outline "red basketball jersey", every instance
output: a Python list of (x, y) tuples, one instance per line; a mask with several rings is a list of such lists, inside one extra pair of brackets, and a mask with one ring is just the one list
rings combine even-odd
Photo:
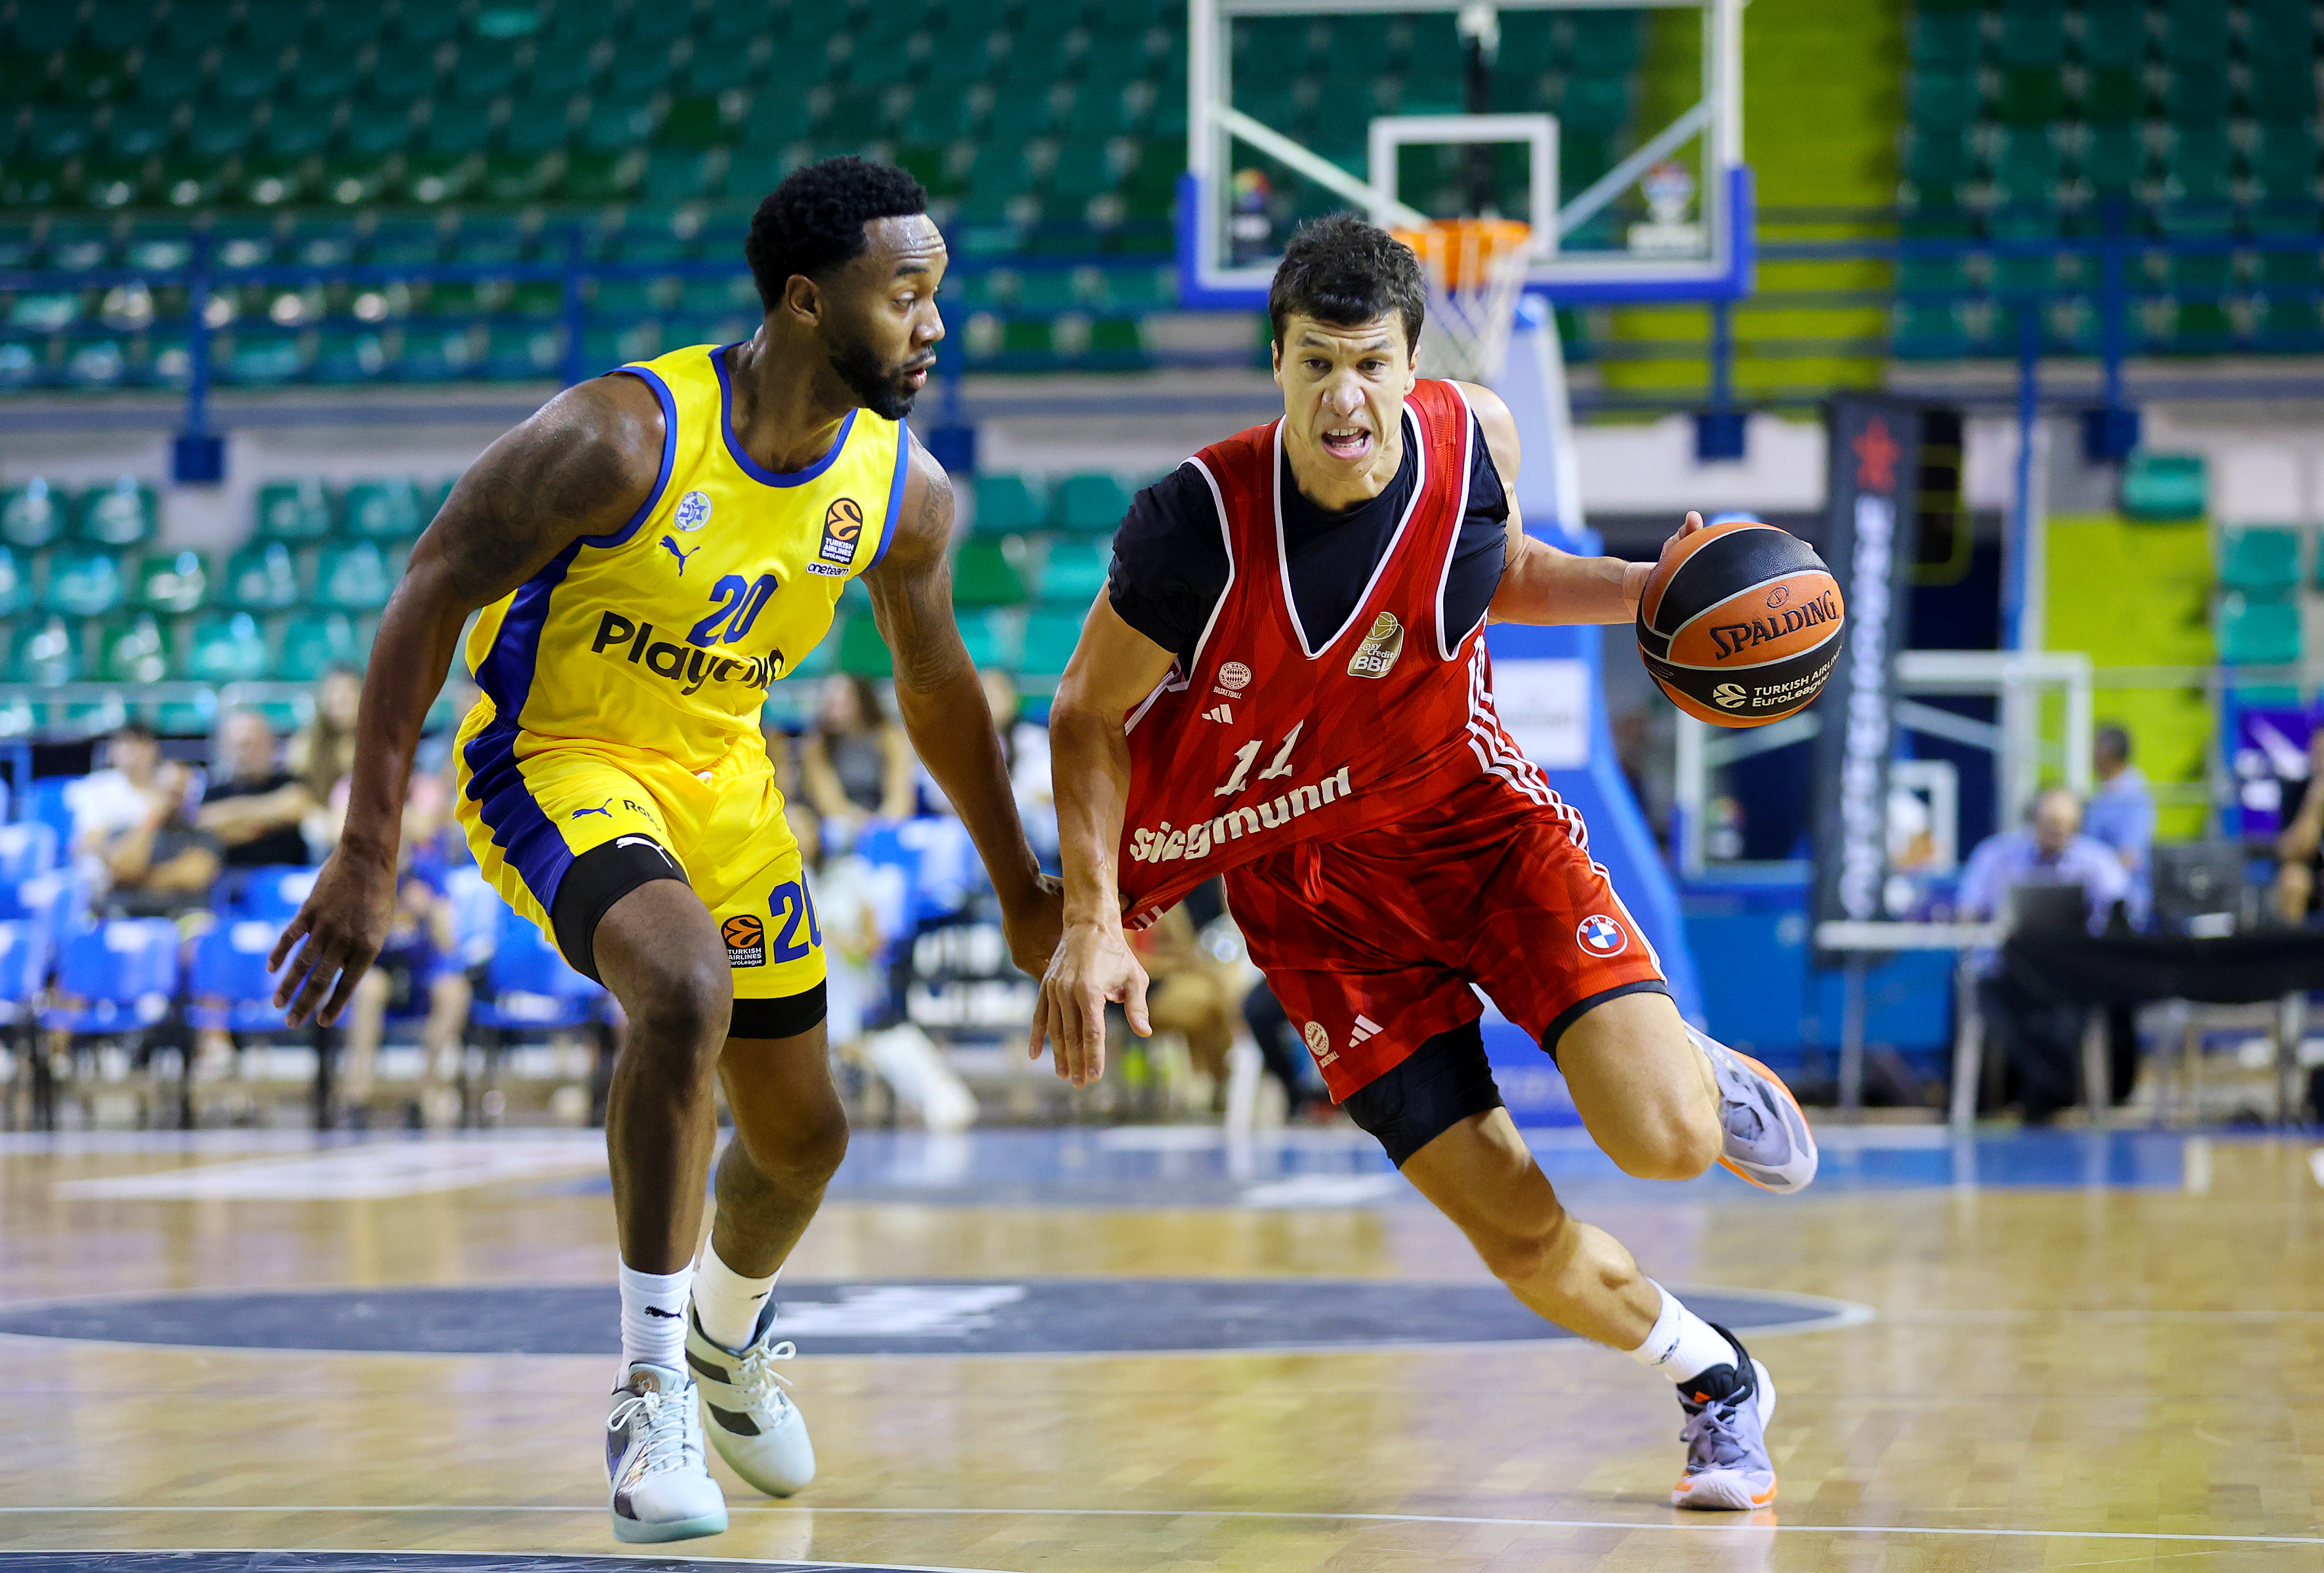
[(1282, 421), (1250, 429), (1192, 457), (1213, 493), (1231, 575), (1186, 668), (1177, 667), (1126, 722), (1131, 776), (1117, 869), (1129, 927), (1140, 929), (1210, 877), (1275, 851), (1406, 818), (1489, 770), (1546, 806), (1557, 800), (1493, 716), (1482, 630), (1443, 627), (1443, 593), (1466, 507), (1475, 420), (1453, 382), (1421, 381), (1405, 404), (1404, 439), (1417, 454), (1418, 475), (1408, 508), (1349, 621), (1312, 646), (1295, 612), (1281, 529)]

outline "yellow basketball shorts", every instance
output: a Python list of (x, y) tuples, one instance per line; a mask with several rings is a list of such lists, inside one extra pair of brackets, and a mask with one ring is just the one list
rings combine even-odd
[(540, 739), (499, 723), (485, 703), (463, 725), (455, 750), (459, 783), (455, 812), (483, 873), (514, 910), (538, 926), (575, 969), (595, 979), (594, 938), (597, 924), (620, 897), (653, 878), (683, 878), (719, 922), (733, 980), (736, 1037), (785, 1037), (807, 1031), (823, 1017), (825, 959), (798, 844), (786, 821), (772, 768), (761, 749), (739, 749), (699, 775), (663, 758), (628, 750), (602, 751), (572, 741)]

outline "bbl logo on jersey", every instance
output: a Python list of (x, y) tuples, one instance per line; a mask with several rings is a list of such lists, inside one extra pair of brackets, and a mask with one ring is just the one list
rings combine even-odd
[(1386, 676), (1400, 657), (1405, 639), (1405, 629), (1392, 613), (1384, 611), (1379, 612), (1366, 637), (1350, 661), (1347, 669), (1348, 676), (1375, 678)]
[(730, 968), (761, 967), (765, 963), (764, 927), (761, 920), (753, 915), (745, 914), (728, 918), (722, 925), (722, 933), (728, 948)]
[(1576, 933), (1577, 943), (1587, 952), (1604, 958), (1618, 955), (1627, 949), (1628, 940), (1626, 929), (1611, 916), (1598, 913), (1584, 918), (1578, 926)]
[(821, 566), (828, 563), (843, 572), (853, 565), (863, 527), (862, 508), (851, 498), (842, 497), (829, 505), (823, 522), (823, 533), (818, 555), (822, 562), (809, 565), (816, 571), (828, 575), (834, 569)]
[(712, 501), (703, 491), (696, 490), (687, 492), (681, 497), (674, 511), (674, 521), (679, 530), (690, 532), (700, 529), (707, 523), (713, 511)]

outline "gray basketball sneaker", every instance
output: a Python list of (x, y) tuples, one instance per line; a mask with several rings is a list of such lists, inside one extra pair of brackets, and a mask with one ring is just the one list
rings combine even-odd
[(1723, 1138), (1722, 1165), (1746, 1181), (1770, 1191), (1786, 1195), (1804, 1189), (1815, 1178), (1820, 1154), (1803, 1111), (1781, 1079), (1762, 1063), (1725, 1046), (1689, 1026), (1688, 1035), (1711, 1063), (1719, 1090)]
[(783, 1389), (789, 1380), (776, 1369), (777, 1363), (796, 1356), (794, 1343), (774, 1338), (775, 1302), (770, 1298), (762, 1309), (750, 1344), (742, 1351), (731, 1351), (707, 1338), (692, 1307), (688, 1310), (687, 1358), (699, 1383), (709, 1438), (722, 1457), (749, 1484), (767, 1495), (787, 1497), (806, 1487), (816, 1477), (816, 1458), (803, 1415)]
[(641, 1362), (630, 1365), (607, 1421), (606, 1455), (612, 1527), (616, 1539), (626, 1543), (659, 1542), (723, 1533), (729, 1524), (722, 1490), (707, 1471), (694, 1385), (680, 1371)]
[(1713, 1368), (1678, 1388), (1680, 1402), (1688, 1417), (1680, 1435), (1689, 1449), (1685, 1467), (1672, 1494), (1673, 1505), (1683, 1509), (1747, 1511), (1766, 1506), (1776, 1496), (1776, 1478), (1764, 1430), (1775, 1412), (1776, 1395), (1769, 1374), (1725, 1328), (1717, 1329), (1736, 1349), (1736, 1364)]

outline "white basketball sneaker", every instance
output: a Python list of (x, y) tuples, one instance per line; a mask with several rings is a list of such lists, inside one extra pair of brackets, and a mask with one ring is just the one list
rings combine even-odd
[(1722, 1166), (1761, 1189), (1785, 1195), (1804, 1189), (1814, 1178), (1819, 1165), (1819, 1149), (1803, 1111), (1781, 1078), (1766, 1066), (1717, 1042), (1689, 1026), (1687, 1035), (1711, 1063), (1719, 1091), (1723, 1137)]
[(1718, 1366), (1679, 1386), (1678, 1396), (1687, 1419), (1680, 1435), (1689, 1449), (1685, 1467), (1672, 1494), (1673, 1506), (1698, 1510), (1750, 1511), (1766, 1506), (1776, 1497), (1776, 1476), (1764, 1432), (1777, 1408), (1775, 1386), (1765, 1366), (1748, 1355), (1731, 1332), (1718, 1328), (1736, 1351), (1735, 1363)]
[(804, 1416), (783, 1389), (790, 1381), (775, 1367), (798, 1353), (792, 1341), (774, 1338), (775, 1302), (770, 1298), (761, 1311), (750, 1344), (741, 1351), (731, 1351), (709, 1339), (692, 1307), (688, 1309), (687, 1360), (698, 1380), (709, 1438), (724, 1459), (749, 1484), (771, 1496), (789, 1496), (813, 1482), (817, 1466)]
[(631, 1365), (606, 1422), (610, 1511), (614, 1538), (625, 1543), (659, 1542), (719, 1534), (728, 1528), (727, 1512), (721, 1488), (708, 1474), (693, 1384), (679, 1371), (640, 1362)]

